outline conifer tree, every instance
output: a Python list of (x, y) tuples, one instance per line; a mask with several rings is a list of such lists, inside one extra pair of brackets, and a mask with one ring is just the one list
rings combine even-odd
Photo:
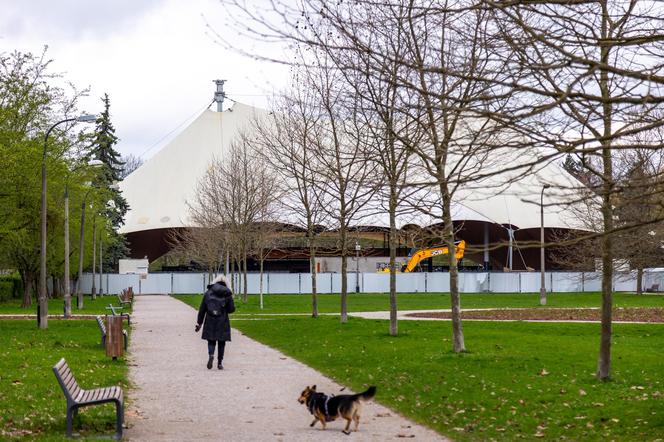
[(124, 236), (117, 233), (117, 229), (124, 223), (123, 218), (129, 207), (121, 193), (114, 185), (122, 179), (122, 172), (124, 168), (124, 164), (119, 153), (114, 147), (118, 140), (110, 115), (110, 100), (107, 93), (102, 98), (104, 109), (96, 121), (96, 128), (90, 154), (91, 159), (95, 159), (104, 163), (98, 176), (98, 186), (109, 190), (109, 200), (113, 202), (102, 209), (102, 215), (109, 220), (112, 230), (106, 243), (107, 252), (104, 261), (104, 267), (112, 268), (118, 259), (127, 256), (128, 250)]

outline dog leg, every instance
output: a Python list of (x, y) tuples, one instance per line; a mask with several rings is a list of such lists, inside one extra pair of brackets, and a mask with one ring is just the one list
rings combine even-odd
[(344, 434), (349, 435), (352, 433), (350, 432), (349, 428), (352, 421), (351, 419), (345, 418), (347, 422), (346, 423), (345, 429), (343, 431)]
[(325, 416), (319, 413), (316, 413), (315, 417), (320, 421), (323, 428), (321, 429), (324, 430), (326, 429), (326, 421)]
[(359, 423), (360, 419), (360, 416), (358, 412), (356, 411), (353, 416), (353, 419), (355, 423), (354, 430), (356, 433), (358, 430)]
[(319, 419), (315, 418), (310, 425), (310, 427), (314, 427), (315, 424), (318, 420)]

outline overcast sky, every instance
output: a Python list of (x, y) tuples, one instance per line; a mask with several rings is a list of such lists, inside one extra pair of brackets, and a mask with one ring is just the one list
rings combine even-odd
[[(110, 96), (112, 117), (119, 140), (117, 148), (123, 156), (131, 153), (147, 160), (174, 134), (181, 129), (212, 100), (215, 87), (212, 80), (227, 79), (225, 89), (229, 97), (241, 102), (258, 106), (266, 106), (266, 95), (286, 84), (288, 73), (287, 67), (252, 60), (225, 49), (218, 43), (207, 25), (220, 34), (233, 38), (222, 7), (217, 0), (0, 0), (0, 52), (21, 51), (39, 54), (48, 44), (48, 57), (53, 59), (52, 71), (61, 73), (79, 88), (91, 87), (90, 95), (82, 103), (81, 110), (96, 114), (102, 110), (100, 98), (105, 92)], [(241, 41), (243, 48), (250, 51), (255, 42)]]

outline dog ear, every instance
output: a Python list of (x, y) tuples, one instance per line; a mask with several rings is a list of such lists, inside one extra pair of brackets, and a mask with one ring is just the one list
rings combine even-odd
[(312, 391), (316, 391), (316, 385), (313, 385), (311, 388)]

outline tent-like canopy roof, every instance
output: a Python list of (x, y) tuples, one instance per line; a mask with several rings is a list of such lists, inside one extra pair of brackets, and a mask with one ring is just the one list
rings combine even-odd
[[(233, 107), (223, 112), (205, 111), (152, 158), (127, 177), (119, 186), (130, 206), (121, 233), (127, 233), (158, 229), (192, 226), (186, 201), (192, 201), (198, 181), (203, 176), (213, 159), (221, 159), (228, 152), (230, 144), (238, 132), (249, 125), (254, 116), (266, 116), (266, 111), (235, 102)], [(453, 219), (458, 220), (472, 220), (514, 225), (518, 228), (540, 227), (540, 193), (545, 184), (549, 185), (544, 197), (545, 227), (566, 228), (581, 228), (566, 202), (571, 201), (579, 191), (580, 185), (555, 162), (545, 164), (540, 164), (530, 173), (519, 176), (520, 170), (507, 174), (511, 178), (506, 185), (505, 175), (490, 177), (470, 187), (459, 189), (455, 195)], [(424, 227), (441, 221), (435, 210), (425, 215), (411, 211), (399, 215), (397, 222), (398, 228), (411, 223)], [(533, 158), (532, 153), (512, 152), (490, 167), (507, 169), (521, 161), (527, 163)], [(386, 227), (390, 225), (386, 211), (362, 220), (361, 225)], [(297, 224), (297, 214), (284, 214), (283, 222)], [(433, 189), (428, 196), (434, 203), (437, 197)]]

